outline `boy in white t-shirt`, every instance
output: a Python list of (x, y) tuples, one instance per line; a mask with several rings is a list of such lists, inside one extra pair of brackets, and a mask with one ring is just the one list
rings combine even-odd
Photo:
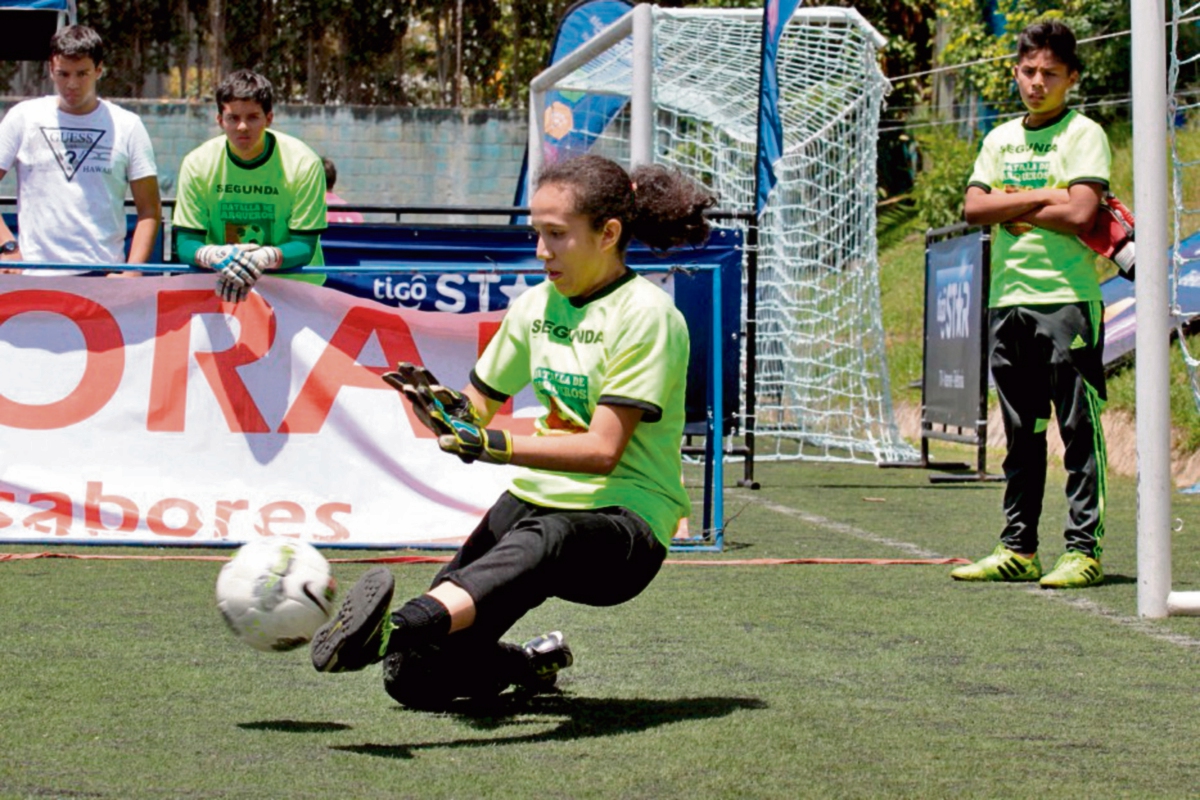
[[(19, 238), (0, 218), (0, 259), (7, 261), (97, 264), (145, 263), (151, 255), (162, 216), (156, 166), (151, 142), (139, 116), (98, 97), (96, 84), (103, 71), (103, 41), (92, 28), (76, 25), (63, 28), (52, 37), (49, 69), (57, 94), (20, 102), (0, 122), (0, 178), (16, 167)], [(136, 204), (137, 222), (127, 257), (125, 252), (126, 220), (124, 204), (127, 185)], [(49, 274), (65, 274), (58, 269)]]

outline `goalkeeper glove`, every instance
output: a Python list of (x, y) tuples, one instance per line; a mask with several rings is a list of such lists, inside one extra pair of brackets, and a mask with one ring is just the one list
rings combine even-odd
[(282, 265), (283, 257), (282, 252), (279, 248), (269, 246), (243, 245), (244, 252), (249, 247), (248, 257), (260, 273), (279, 269)]
[(438, 425), (444, 426), (443, 431), (438, 436), (438, 445), (443, 451), (457, 455), (463, 462), (469, 464), (477, 460), (487, 463), (498, 464), (510, 463), (512, 456), (512, 439), (508, 431), (500, 429), (490, 429), (456, 418), (447, 416), (442, 412), (433, 412), (432, 416)]
[(249, 244), (229, 244), (225, 245), (205, 245), (197, 251), (195, 259), (197, 265), (209, 268), (219, 273), (215, 292), (226, 302), (238, 303), (245, 299), (251, 288), (257, 281), (262, 272), (253, 259), (259, 245)]
[(466, 464), (477, 460), (497, 464), (509, 463), (512, 456), (511, 436), (507, 431), (484, 428), (476, 410), (465, 395), (436, 383), (432, 374), (423, 367), (402, 361), (395, 372), (386, 373), (381, 377), (390, 385), (402, 392), (409, 400), (418, 419), (438, 437), (438, 445), (443, 451), (455, 454)]
[(1133, 282), (1135, 274), (1134, 216), (1121, 201), (1111, 194), (1107, 194), (1099, 207), (1094, 226), (1090, 232), (1079, 237), (1082, 242), (1097, 253), (1113, 261), (1117, 266), (1122, 277)]
[(484, 423), (469, 399), (462, 393), (440, 384), (430, 371), (424, 367), (410, 362), (398, 362), (395, 372), (387, 372), (382, 375), (383, 380), (406, 396), (412, 404), (414, 411), (425, 425), (432, 430), (433, 426), (427, 419), (430, 408), (417, 389), (424, 387), (436, 401), (438, 410), (451, 417), (480, 426)]
[(196, 251), (195, 260), (196, 265), (215, 271), (219, 271), (239, 259), (247, 248), (247, 245), (231, 244), (223, 245), (206, 245), (201, 247)]
[(282, 252), (276, 247), (264, 247), (254, 244), (241, 244), (242, 256), (238, 261), (240, 268), (232, 266), (222, 271), (218, 278), (217, 292), (224, 300), (235, 303), (243, 301), (248, 295), (250, 290), (265, 271), (277, 269), (282, 262)]

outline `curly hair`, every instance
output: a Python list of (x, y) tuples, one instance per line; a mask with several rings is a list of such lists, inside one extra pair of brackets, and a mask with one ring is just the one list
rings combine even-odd
[(551, 185), (570, 187), (575, 203), (574, 212), (587, 217), (595, 230), (600, 230), (609, 219), (617, 219), (623, 227), (617, 249), (623, 254), (632, 238), (659, 252), (683, 245), (702, 246), (707, 240), (711, 227), (703, 212), (716, 205), (716, 195), (677, 170), (658, 165), (638, 166), (630, 173), (610, 159), (593, 155), (584, 155), (547, 166), (537, 175), (536, 188)]

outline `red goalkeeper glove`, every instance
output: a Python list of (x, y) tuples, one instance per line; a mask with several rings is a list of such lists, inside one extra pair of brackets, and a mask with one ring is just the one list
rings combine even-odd
[(1098, 210), (1092, 230), (1088, 233), (1079, 237), (1082, 242), (1097, 253), (1113, 261), (1117, 266), (1122, 277), (1133, 282), (1135, 274), (1134, 216), (1121, 201), (1111, 194), (1107, 193)]

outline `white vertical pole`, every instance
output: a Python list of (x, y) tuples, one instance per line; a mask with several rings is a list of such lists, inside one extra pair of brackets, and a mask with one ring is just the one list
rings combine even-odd
[(531, 201), (534, 191), (534, 184), (541, 171), (543, 163), (544, 122), (545, 90), (531, 86), (529, 97), (529, 132), (526, 183), (526, 197)]
[(632, 85), (631, 89), (630, 154), (631, 167), (654, 163), (652, 145), (654, 125), (653, 86), (653, 59), (654, 51), (652, 6), (646, 3), (636, 5), (633, 11)]
[(1168, 270), (1167, 177), (1167, 98), (1164, 0), (1131, 0), (1131, 43), (1134, 148), (1134, 203), (1137, 216), (1136, 347), (1136, 373), (1138, 489), (1137, 540), (1138, 570), (1138, 614), (1143, 617), (1160, 618), (1168, 616), (1167, 601), (1171, 579), (1171, 533), (1170, 414), (1168, 398), (1170, 331), (1167, 283)]

